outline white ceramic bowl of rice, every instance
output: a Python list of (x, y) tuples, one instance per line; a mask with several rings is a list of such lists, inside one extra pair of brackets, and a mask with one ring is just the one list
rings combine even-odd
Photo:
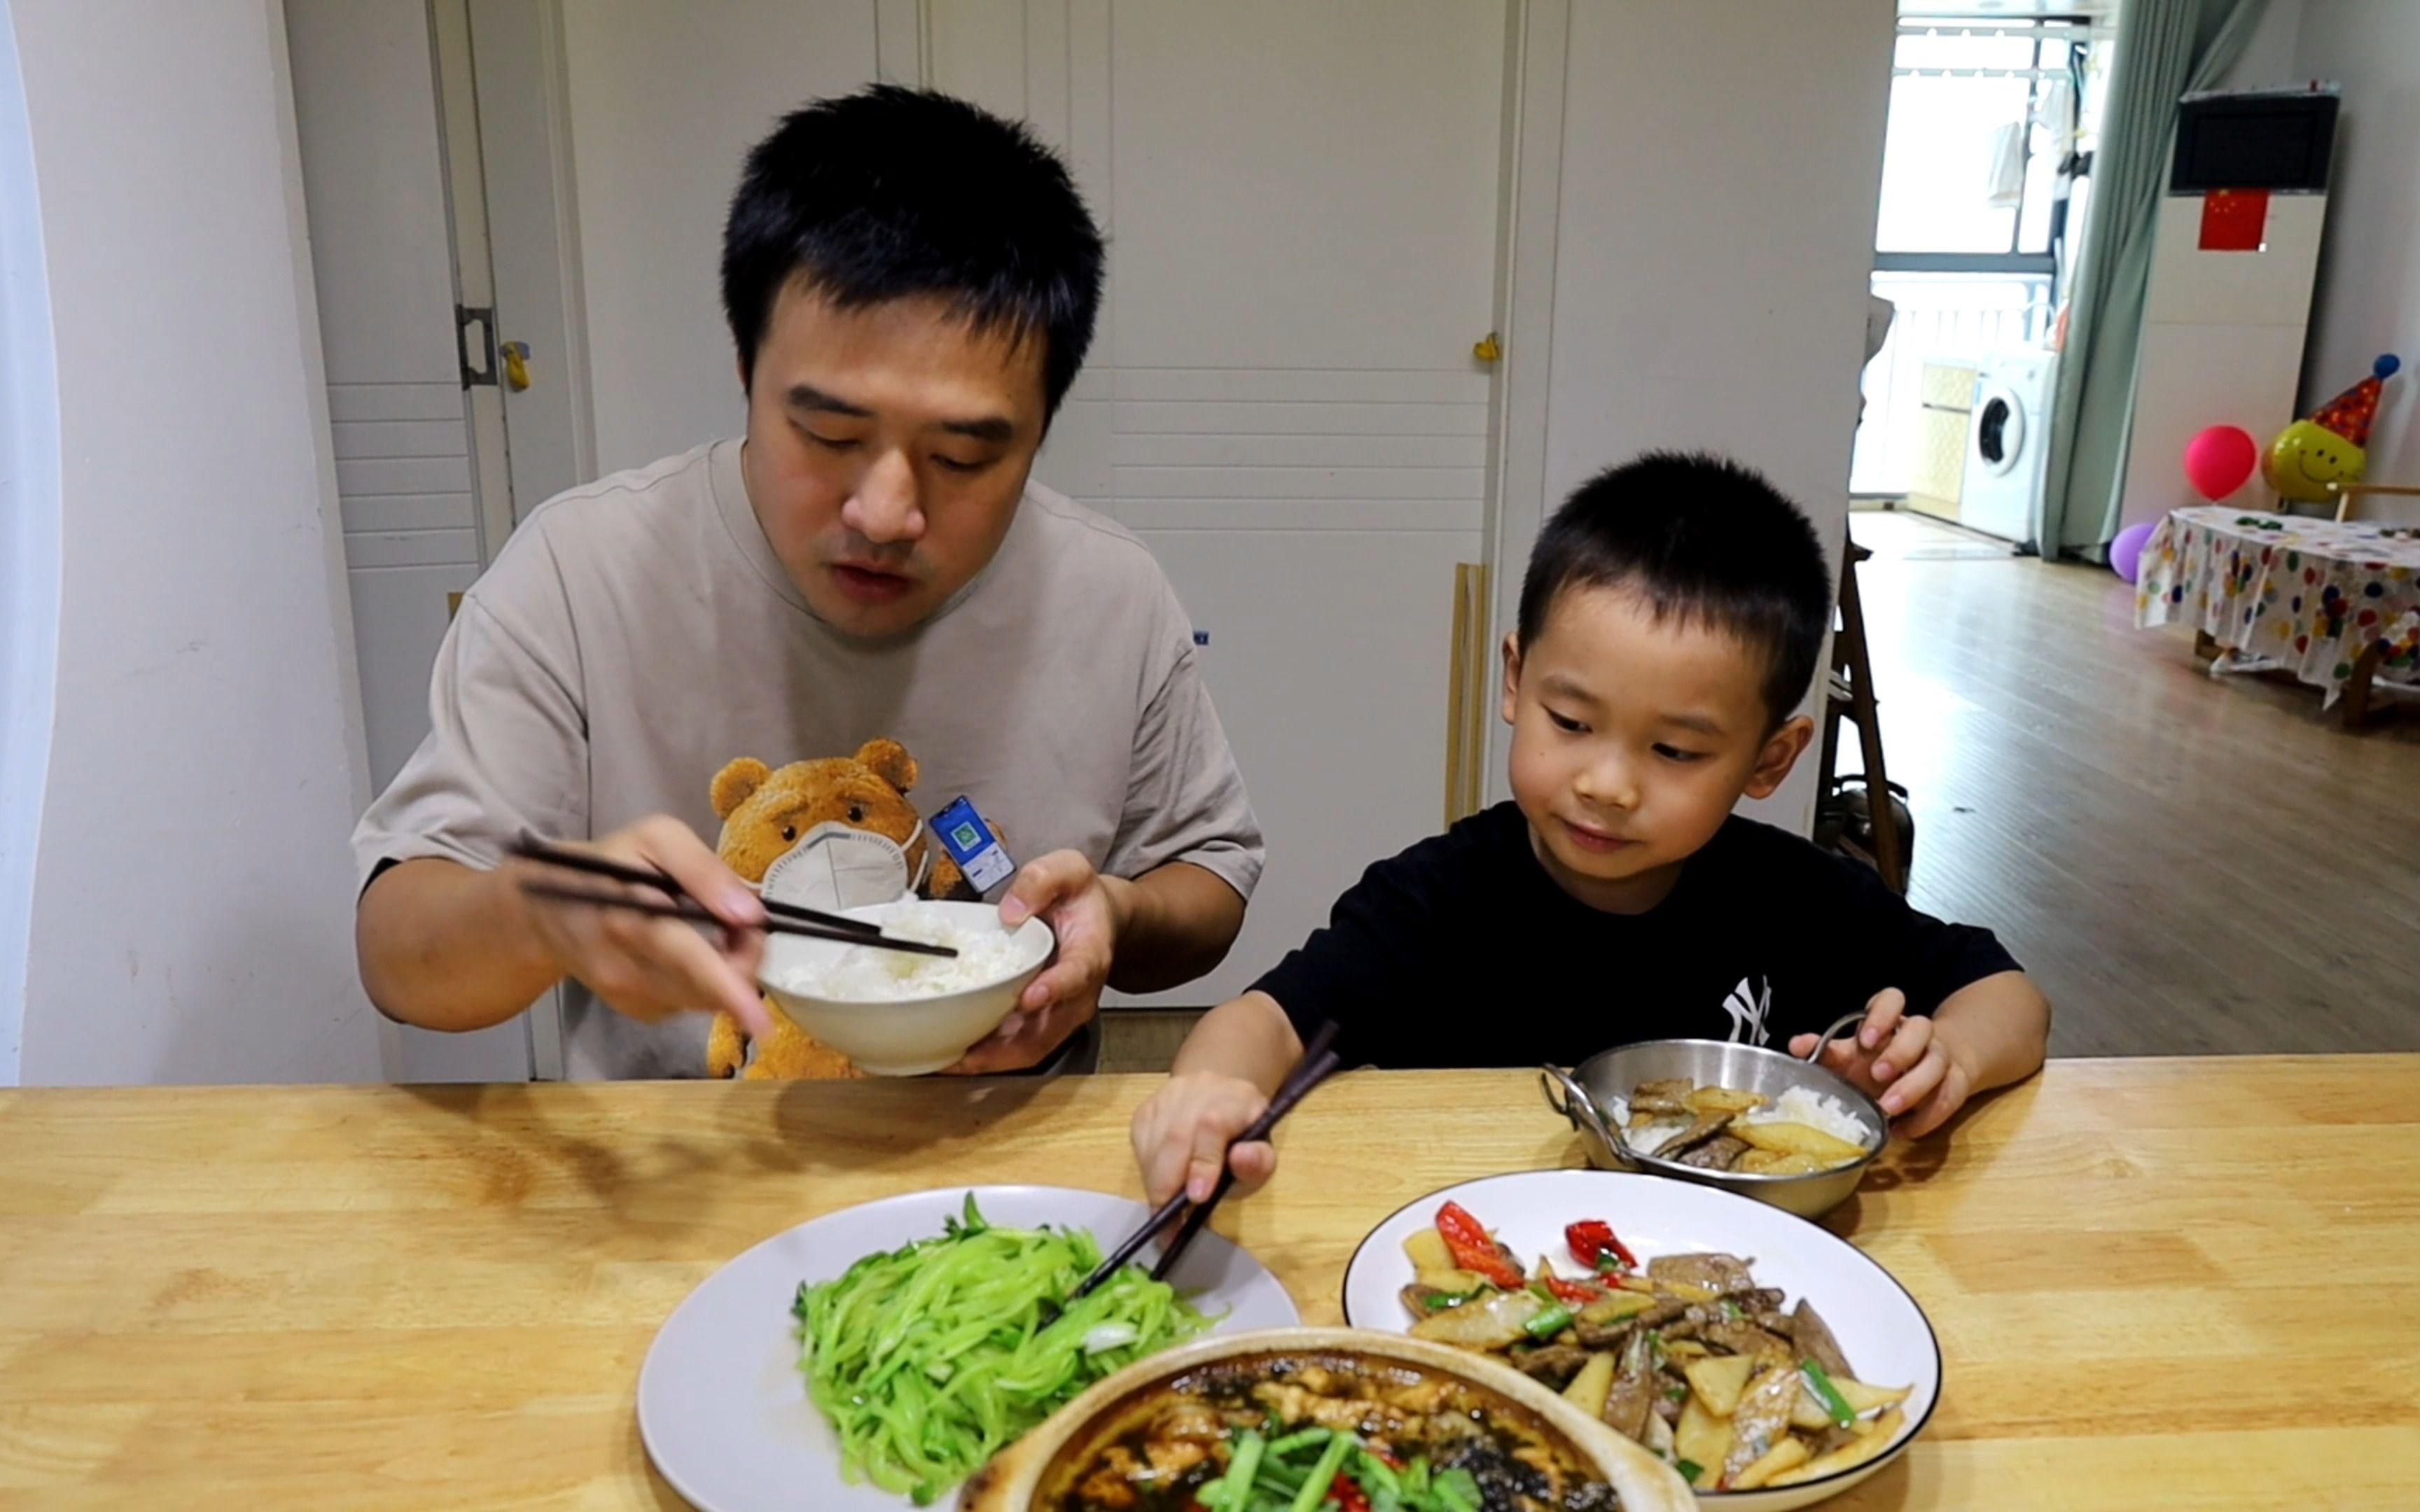
[(1003, 1021), (1051, 956), (1056, 941), (1047, 925), (1034, 918), (1013, 931), (1002, 928), (996, 903), (908, 900), (845, 910), (846, 916), (876, 923), (889, 935), (954, 948), (957, 957), (942, 958), (789, 934), (770, 934), (757, 975), (769, 998), (799, 1028), (876, 1075), (919, 1075), (952, 1065)]

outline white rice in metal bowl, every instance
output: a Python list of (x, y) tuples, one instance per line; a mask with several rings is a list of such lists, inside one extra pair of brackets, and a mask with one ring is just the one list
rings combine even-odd
[(767, 979), (778, 990), (832, 1002), (888, 1002), (931, 997), (984, 987), (1009, 978), (1034, 964), (1030, 946), (992, 920), (972, 928), (946, 906), (913, 901), (890, 905), (877, 918), (886, 934), (956, 949), (958, 956), (946, 958), (862, 947), (846, 949), (829, 967), (795, 969)]
[[(1749, 1123), (1801, 1122), (1869, 1151), (1877, 1144), (1876, 1133), (1837, 1098), (1804, 1087), (1793, 1087), (1778, 1096), (1771, 1105), (1744, 1114), (1739, 1121)], [(1611, 1099), (1609, 1112), (1624, 1142), (1634, 1152), (1652, 1155), (1666, 1142), (1689, 1126), (1687, 1120), (1661, 1120), (1634, 1131), (1627, 1128), (1630, 1114), (1627, 1098)]]

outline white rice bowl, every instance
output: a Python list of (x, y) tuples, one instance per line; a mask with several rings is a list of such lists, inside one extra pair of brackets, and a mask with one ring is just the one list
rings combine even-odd
[[(1869, 1151), (1880, 1142), (1875, 1132), (1838, 1098), (1801, 1086), (1789, 1088), (1769, 1105), (1742, 1115), (1737, 1121), (1751, 1124), (1792, 1122), (1807, 1125)], [(1630, 1113), (1627, 1098), (1611, 1098), (1608, 1108), (1614, 1127), (1626, 1147), (1634, 1153), (1652, 1155), (1667, 1142), (1690, 1126), (1687, 1119), (1668, 1119), (1653, 1122), (1633, 1131), (1628, 1127)]]
[(845, 947), (835, 959), (785, 962), (778, 974), (768, 968), (765, 983), (782, 991), (840, 1002), (892, 1002), (936, 996), (984, 987), (1022, 970), (1034, 962), (1030, 941), (998, 925), (996, 913), (989, 922), (970, 920), (948, 904), (915, 900), (855, 913), (875, 917), (887, 935), (957, 949), (953, 959), (865, 947)]
[(910, 901), (845, 910), (849, 917), (876, 923), (888, 934), (954, 949), (955, 957), (931, 956), (787, 933), (769, 934), (757, 974), (772, 1006), (810, 1037), (847, 1056), (860, 1069), (876, 1075), (919, 1075), (949, 1066), (1002, 1022), (1051, 955), (1055, 942), (1050, 927), (1037, 918), (1005, 930), (993, 903)]

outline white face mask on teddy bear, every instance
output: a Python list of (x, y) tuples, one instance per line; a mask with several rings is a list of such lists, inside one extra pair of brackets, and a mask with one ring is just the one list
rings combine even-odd
[(921, 864), (910, 866), (908, 852), (923, 837), (923, 825), (920, 818), (905, 844), (835, 820), (817, 824), (768, 866), (757, 889), (767, 901), (832, 912), (896, 902), (923, 886), (931, 862), (930, 846), (925, 847)]

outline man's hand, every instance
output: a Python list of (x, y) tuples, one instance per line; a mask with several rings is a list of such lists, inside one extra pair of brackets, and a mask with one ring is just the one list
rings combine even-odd
[(532, 933), (561, 972), (584, 983), (600, 1000), (631, 1018), (651, 1023), (684, 1011), (728, 1011), (752, 1037), (769, 1033), (769, 1022), (754, 980), (764, 943), (764, 912), (760, 899), (682, 821), (660, 815), (640, 821), (583, 847), (613, 860), (664, 872), (722, 922), (719, 939), (711, 939), (691, 923), (614, 908), (529, 896), (517, 883), (539, 878), (661, 902), (659, 891), (519, 860), (504, 863)]
[(1001, 922), (1010, 930), (1037, 916), (1049, 925), (1056, 938), (1056, 954), (1046, 970), (1028, 985), (1016, 1007), (994, 1032), (970, 1049), (948, 1073), (984, 1074), (1026, 1068), (1039, 1063), (1098, 1011), (1100, 994), (1109, 975), (1118, 941), (1127, 923), (1129, 882), (1101, 876), (1080, 853), (1067, 849), (1044, 856), (1022, 868), (1001, 904)]
[[(1825, 1044), (1821, 1062), (1876, 1098), (1885, 1115), (1894, 1120), (1895, 1132), (1909, 1137), (1920, 1137), (1945, 1123), (1971, 1095), (1974, 1075), (1961, 1064), (1931, 1018), (1905, 1013), (1905, 995), (1895, 987), (1880, 991), (1869, 1003), (1866, 1017), (1854, 1039), (1835, 1040)], [(1815, 1048), (1814, 1034), (1794, 1036), (1790, 1047), (1792, 1054), (1803, 1057)]]

